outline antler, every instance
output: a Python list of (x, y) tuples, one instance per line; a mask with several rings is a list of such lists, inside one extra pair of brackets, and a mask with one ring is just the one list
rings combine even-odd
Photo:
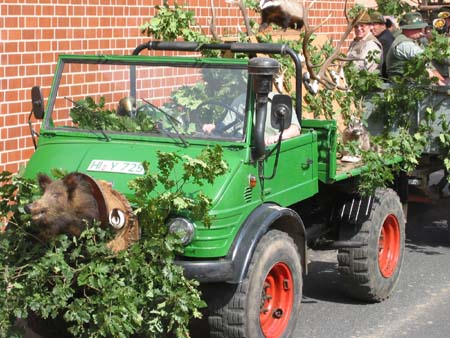
[[(320, 83), (328, 89), (349, 90), (345, 82), (344, 86), (340, 86), (338, 82), (333, 79), (331, 79), (326, 76), (329, 68), (335, 60), (342, 60), (339, 56), (342, 46), (353, 29), (356, 24), (360, 19), (364, 12), (359, 13), (353, 20), (350, 20), (347, 14), (347, 0), (345, 0), (344, 11), (347, 22), (347, 27), (344, 33), (341, 37), (336, 47), (333, 52), (320, 66), (312, 64), (310, 54), (308, 50), (308, 45), (312, 35), (321, 27), (322, 27), (331, 16), (331, 14), (315, 27), (311, 28), (308, 22), (307, 17), (309, 9), (315, 1), (312, 2), (308, 8), (305, 8), (305, 25), (304, 23), (305, 33), (302, 45), (302, 49), (305, 60), (305, 65), (309, 74), (307, 75), (305, 80), (309, 82), (309, 90), (313, 92), (317, 92), (317, 86), (311, 85), (311, 80), (316, 81), (316, 83)], [(313, 69), (319, 67), (320, 67), (318, 74)]]
[(211, 8), (211, 14), (210, 27), (210, 31), (212, 36), (215, 41), (220, 41), (220, 39), (217, 33), (216, 28), (215, 22), (216, 18), (215, 9), (214, 0), (211, 0), (210, 6)]
[(252, 34), (249, 17), (247, 12), (246, 7), (244, 3), (244, 0), (226, 0), (225, 2), (227, 3), (234, 4), (238, 6), (242, 14), (244, 19), (244, 23), (246, 28), (246, 32), (247, 36), (251, 36)]

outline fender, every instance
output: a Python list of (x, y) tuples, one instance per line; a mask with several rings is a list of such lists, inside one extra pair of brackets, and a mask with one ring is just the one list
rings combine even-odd
[(239, 283), (243, 280), (258, 242), (269, 229), (278, 229), (289, 233), (293, 238), (298, 248), (301, 259), (303, 271), (307, 272), (307, 267), (306, 232), (303, 222), (298, 214), (293, 210), (288, 208), (284, 208), (272, 203), (267, 203), (256, 208), (243, 224), (232, 245), (227, 256), (225, 258), (213, 260), (207, 260), (183, 261), (181, 257), (175, 262), (184, 268), (185, 276), (205, 283), (218, 282)]

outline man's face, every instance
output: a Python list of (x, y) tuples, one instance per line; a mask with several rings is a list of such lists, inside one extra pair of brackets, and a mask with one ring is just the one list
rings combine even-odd
[(354, 28), (354, 32), (356, 40), (360, 40), (364, 38), (368, 33), (369, 35), (372, 25), (368, 24), (357, 24)]
[(373, 35), (378, 36), (386, 29), (385, 24), (378, 23), (374, 23), (373, 25), (372, 23), (372, 27), (371, 31)]
[(416, 40), (417, 40), (424, 36), (424, 32), (423, 29), (403, 29), (403, 34), (411, 39)]

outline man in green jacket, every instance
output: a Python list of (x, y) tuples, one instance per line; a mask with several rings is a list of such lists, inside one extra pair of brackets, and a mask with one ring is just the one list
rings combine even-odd
[[(390, 48), (386, 56), (386, 72), (388, 77), (391, 78), (395, 76), (402, 76), (403, 74), (404, 66), (406, 62), (423, 53), (423, 49), (415, 42), (424, 36), (424, 29), (427, 25), (427, 23), (423, 21), (422, 15), (417, 12), (412, 12), (404, 15), (400, 21), (399, 25), (402, 31), (395, 39)], [(435, 69), (429, 68), (428, 70), (430, 77), (437, 77), (440, 85), (445, 85), (445, 80)]]

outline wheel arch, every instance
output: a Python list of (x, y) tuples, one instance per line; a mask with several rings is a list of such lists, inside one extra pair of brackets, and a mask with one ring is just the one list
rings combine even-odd
[(237, 283), (242, 281), (247, 271), (252, 257), (259, 241), (263, 235), (272, 229), (276, 229), (287, 233), (292, 237), (296, 245), (301, 258), (301, 263), (303, 271), (307, 274), (307, 258), (306, 235), (305, 227), (301, 218), (294, 210), (271, 203), (265, 203), (254, 210), (252, 214), (247, 218), (236, 237), (230, 250), (231, 257), (234, 267), (234, 277), (232, 282)]

